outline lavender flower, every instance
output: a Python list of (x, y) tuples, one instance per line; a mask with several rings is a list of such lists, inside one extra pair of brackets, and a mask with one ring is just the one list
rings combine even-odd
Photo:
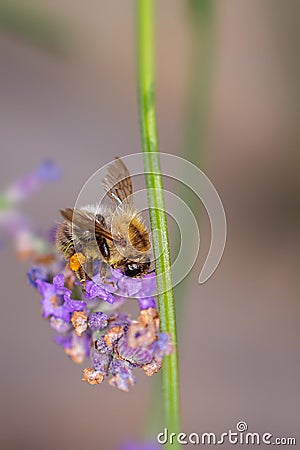
[(31, 285), (35, 288), (37, 288), (38, 287), (37, 280), (46, 281), (46, 276), (45, 271), (43, 271), (41, 267), (32, 267), (27, 273), (28, 278)]
[[(71, 258), (67, 266), (55, 250), (55, 228), (50, 229), (49, 234), (36, 234), (29, 221), (21, 215), (15, 206), (39, 188), (43, 182), (57, 179), (59, 171), (51, 162), (45, 162), (33, 173), (20, 179), (9, 188), (0, 199), (0, 225), (5, 224), (17, 240), (19, 253), (33, 255), (34, 264), (27, 273), (30, 284), (41, 294), (42, 315), (49, 320), (50, 326), (55, 332), (55, 341), (75, 363), (82, 363), (87, 357), (90, 362), (83, 372), (83, 380), (93, 385), (100, 384), (107, 379), (110, 385), (127, 392), (135, 382), (134, 369), (141, 369), (149, 376), (157, 372), (161, 367), (163, 356), (172, 352), (173, 348), (169, 335), (159, 332), (159, 317), (154, 296), (156, 287), (155, 274), (149, 274), (141, 278), (126, 277), (120, 270), (105, 267), (107, 274), (105, 282), (100, 275), (103, 262), (97, 261), (94, 267), (98, 274), (87, 280), (84, 290), (74, 274), (81, 262), (77, 254), (73, 255), (77, 266)], [(137, 299), (140, 311), (137, 319), (132, 319), (128, 314), (117, 312), (128, 298)]]
[(135, 384), (136, 380), (132, 372), (132, 367), (129, 362), (125, 361), (119, 360), (114, 359), (111, 364), (110, 368), (110, 372), (113, 376), (110, 378), (109, 383), (112, 386), (116, 387), (121, 390), (127, 392), (129, 389), (129, 387)]
[(99, 371), (103, 374), (103, 377), (108, 375), (109, 374), (108, 370), (113, 358), (113, 356), (109, 353), (102, 353), (98, 351), (94, 348), (92, 348), (89, 355), (93, 366), (94, 370)]
[(113, 304), (115, 302), (115, 298), (108, 290), (107, 291), (103, 285), (98, 284), (93, 281), (87, 281), (86, 284), (86, 298), (89, 299), (99, 298), (109, 303)]
[(136, 320), (131, 320), (128, 315), (120, 314), (111, 314), (108, 318), (108, 326), (99, 338), (95, 340), (90, 356), (93, 367), (89, 367), (84, 370), (83, 380), (91, 384), (99, 384), (107, 377), (112, 376), (109, 380), (109, 384), (116, 387), (121, 390), (126, 391), (135, 383), (135, 378), (133, 374), (133, 368), (142, 368), (148, 376), (152, 375), (160, 369), (163, 356), (172, 352), (173, 348), (169, 335), (162, 333), (158, 333), (159, 325), (159, 318), (158, 313), (153, 307), (142, 311)]
[(64, 287), (64, 274), (59, 274), (53, 278), (53, 282), (51, 283), (46, 282), (39, 279), (35, 280), (39, 291), (42, 296), (42, 300), (41, 301), (43, 313), (43, 317), (47, 317), (52, 316), (56, 318), (59, 318), (68, 323), (71, 319), (71, 313), (75, 311), (81, 311), (86, 307), (86, 303), (80, 300), (73, 300), (70, 298), (71, 294), (70, 290)]
[[(42, 264), (32, 268), (28, 273), (30, 283), (37, 288), (42, 297), (41, 303), (44, 317), (49, 318), (51, 327), (56, 331), (55, 341), (61, 346), (69, 357), (76, 363), (82, 363), (87, 356), (90, 360), (91, 366), (84, 369), (82, 379), (92, 385), (100, 384), (107, 378), (110, 385), (127, 392), (136, 380), (132, 370), (139, 368), (143, 370), (147, 376), (151, 376), (159, 370), (162, 364), (163, 356), (173, 351), (173, 346), (169, 335), (159, 332), (159, 317), (156, 307), (155, 299), (150, 294), (155, 285), (155, 277), (151, 276), (145, 279), (133, 279), (125, 276), (117, 270), (111, 270), (106, 284), (99, 275), (86, 282), (86, 293), (81, 292), (73, 273), (68, 266), (60, 273), (54, 276), (52, 272)], [(119, 306), (130, 295), (138, 299), (140, 309), (140, 313), (136, 320), (132, 320), (129, 315), (115, 312), (115, 308)], [(70, 297), (74, 295), (80, 296), (79, 301)], [(57, 268), (62, 267), (56, 262)]]
[[(87, 356), (92, 364), (84, 369), (82, 379), (92, 385), (101, 384), (106, 378), (110, 385), (127, 392), (131, 386), (135, 384), (134, 369), (140, 368), (150, 377), (161, 368), (163, 356), (173, 351), (173, 346), (169, 335), (159, 332), (159, 318), (154, 297), (150, 294), (155, 286), (155, 279), (154, 275), (145, 279), (133, 279), (125, 276), (117, 270), (111, 270), (106, 282), (98, 275), (87, 281), (85, 294), (80, 288), (80, 283), (76, 281), (73, 273), (68, 265), (62, 272), (54, 276), (52, 268), (61, 269), (61, 265), (58, 260), (47, 266), (42, 264), (34, 266), (28, 273), (29, 280), (33, 287), (37, 288), (42, 297), (41, 303), (44, 318), (49, 318), (51, 327), (56, 331), (55, 341), (62, 347), (67, 355), (76, 363), (82, 363)], [(123, 314), (115, 311), (118, 306), (123, 303), (128, 296), (134, 296), (139, 301), (140, 313), (136, 320), (132, 320), (128, 314)], [(73, 295), (80, 296), (78, 300), (73, 299)]]
[(82, 335), (83, 336), (78, 336), (74, 330), (69, 333), (60, 335), (61, 334), (55, 335), (55, 342), (61, 346), (64, 350), (67, 355), (71, 358), (74, 363), (81, 364), (85, 358), (89, 356), (89, 348), (91, 336), (87, 333)]
[[(0, 226), (5, 227), (16, 240), (19, 256), (31, 256), (34, 263), (27, 273), (29, 282), (41, 295), (42, 315), (49, 320), (50, 327), (55, 331), (55, 341), (75, 363), (81, 363), (88, 357), (91, 365), (83, 370), (83, 380), (91, 384), (99, 384), (107, 379), (109, 384), (127, 392), (135, 382), (134, 369), (143, 369), (147, 376), (154, 374), (161, 366), (163, 356), (172, 352), (173, 348), (169, 335), (159, 332), (159, 319), (155, 299), (156, 279), (153, 273), (140, 278), (127, 277), (119, 270), (106, 267), (107, 276), (105, 282), (100, 275), (103, 262), (97, 261), (94, 267), (97, 273), (92, 279), (88, 279), (83, 290), (73, 271), (79, 269), (70, 263), (66, 264), (56, 252), (54, 246), (55, 226), (46, 234), (37, 233), (31, 223), (19, 210), (17, 206), (36, 191), (44, 182), (56, 180), (59, 176), (59, 169), (52, 162), (46, 161), (32, 173), (19, 179), (0, 195)], [(117, 312), (128, 298), (137, 299), (140, 311), (137, 319), (132, 319), (128, 314)], [(80, 264), (80, 259), (76, 253), (73, 258)]]
[(60, 318), (56, 318), (53, 316), (51, 316), (50, 319), (50, 325), (56, 332), (61, 333), (65, 333), (72, 330), (72, 325), (68, 322), (67, 322)]
[(98, 311), (100, 312), (95, 312), (91, 314), (90, 314), (88, 322), (88, 324), (92, 331), (98, 331), (104, 329), (108, 324), (108, 316), (104, 312)]
[(46, 252), (48, 245), (46, 241), (39, 234), (29, 219), (20, 211), (19, 204), (29, 197), (40, 188), (45, 182), (57, 180), (60, 175), (60, 170), (55, 164), (49, 161), (45, 161), (33, 172), (18, 179), (0, 194), (0, 227), (14, 239), (18, 256), (23, 259), (34, 256), (38, 254), (42, 254)]
[[(118, 271), (112, 270), (106, 284), (99, 275), (86, 283), (86, 294), (82, 293), (72, 271), (67, 266), (62, 273), (53, 276), (54, 266), (58, 270), (62, 267), (58, 260), (49, 265), (40, 264), (33, 267), (28, 273), (29, 280), (33, 287), (37, 288), (42, 297), (41, 303), (44, 317), (49, 318), (51, 327), (56, 331), (55, 341), (61, 346), (69, 357), (76, 363), (82, 363), (86, 357), (90, 357), (91, 367), (84, 369), (83, 380), (91, 384), (100, 384), (107, 378), (110, 385), (114, 386), (121, 390), (126, 391), (135, 383), (133, 368), (142, 368), (147, 375), (151, 375), (159, 370), (164, 355), (170, 353), (173, 349), (168, 335), (159, 333), (159, 317), (155, 305), (155, 299), (147, 294), (150, 292), (149, 284), (144, 284), (144, 280), (131, 280)], [(113, 311), (129, 295), (139, 295), (138, 300), (141, 311), (137, 319), (133, 321), (129, 315)], [(149, 281), (152, 287), (155, 280), (152, 276)], [(70, 297), (74, 295), (80, 296), (79, 301)]]
[(139, 305), (140, 310), (142, 310), (150, 308), (156, 308), (156, 303), (154, 298), (152, 297), (143, 297), (138, 299)]
[(7, 189), (4, 193), (4, 197), (9, 205), (14, 205), (27, 198), (39, 189), (44, 182), (51, 181), (56, 181), (60, 176), (60, 170), (53, 162), (49, 161), (45, 161), (33, 172), (28, 175), (24, 176), (17, 180), (10, 186)]

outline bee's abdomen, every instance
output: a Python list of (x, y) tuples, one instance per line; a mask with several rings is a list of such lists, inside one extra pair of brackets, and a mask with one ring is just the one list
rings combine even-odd
[(97, 244), (98, 246), (101, 254), (105, 260), (109, 260), (110, 256), (110, 252), (109, 247), (105, 238), (99, 237), (96, 238)]
[(134, 216), (129, 225), (129, 238), (131, 243), (138, 251), (145, 252), (149, 250), (150, 249), (150, 245), (149, 234), (145, 226), (142, 222), (138, 216)]

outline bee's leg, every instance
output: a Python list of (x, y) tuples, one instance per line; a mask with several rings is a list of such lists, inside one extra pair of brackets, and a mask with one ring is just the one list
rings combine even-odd
[(75, 249), (74, 245), (69, 245), (68, 252), (69, 266), (75, 275), (78, 281), (81, 283), (83, 292), (86, 292), (86, 272), (83, 266), (83, 263), (84, 265), (86, 259), (83, 253), (79, 252), (77, 253)]
[(107, 283), (106, 276), (107, 271), (106, 268), (106, 264), (101, 264), (100, 273), (100, 277), (101, 275), (102, 280), (105, 284)]
[(88, 258), (86, 262), (86, 270), (87, 278), (90, 279), (93, 277), (94, 271), (94, 262), (93, 258)]
[(86, 291), (86, 273), (83, 267), (81, 265), (78, 270), (74, 271), (76, 277), (81, 284), (83, 293), (87, 292)]
[(100, 275), (102, 280), (104, 284), (111, 284), (113, 286), (116, 284), (112, 281), (107, 281), (106, 274), (107, 276), (107, 263), (106, 265), (105, 263), (101, 265), (100, 271)]

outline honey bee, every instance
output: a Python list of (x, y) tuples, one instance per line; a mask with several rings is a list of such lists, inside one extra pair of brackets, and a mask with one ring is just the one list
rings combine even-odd
[(107, 195), (111, 201), (113, 206), (103, 205), (99, 207), (92, 205), (74, 209), (69, 208), (60, 211), (65, 220), (58, 227), (56, 235), (56, 249), (66, 259), (85, 292), (86, 280), (94, 276), (94, 261), (101, 261), (101, 277), (105, 280), (107, 266), (119, 270), (126, 276), (138, 278), (149, 272), (150, 264), (149, 250), (151, 246), (149, 232), (142, 219), (135, 209), (132, 197), (133, 191), (132, 179), (126, 166), (118, 157), (108, 168), (108, 171), (102, 182)]

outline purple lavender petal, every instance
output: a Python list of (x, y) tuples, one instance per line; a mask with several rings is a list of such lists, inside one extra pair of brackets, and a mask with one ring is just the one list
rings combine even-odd
[(41, 302), (43, 310), (43, 317), (48, 317), (52, 315), (56, 318), (59, 318), (69, 323), (71, 314), (75, 310), (79, 311), (85, 309), (86, 303), (81, 301), (75, 300), (70, 299), (71, 292), (67, 288), (61, 287), (64, 281), (64, 276), (61, 274), (54, 277), (53, 284), (40, 280), (36, 280), (37, 286), (39, 291), (42, 296)]
[(116, 281), (117, 281), (123, 277), (125, 275), (118, 269), (113, 269), (111, 268), (110, 270), (112, 278), (113, 279)]
[(168, 333), (158, 333), (158, 338), (156, 342), (155, 341), (156, 349), (155, 353), (159, 356), (161, 357), (168, 354), (172, 353), (174, 349), (171, 337)]
[(123, 296), (128, 297), (132, 297), (139, 292), (142, 286), (142, 282), (141, 279), (133, 278), (125, 276), (123, 276), (118, 282), (118, 286), (120, 295)]
[(129, 346), (127, 337), (125, 334), (118, 342), (118, 352), (120, 356), (128, 361), (134, 365), (143, 365), (151, 362), (154, 355), (155, 347), (153, 344), (145, 348), (140, 346), (135, 348)]
[(35, 288), (37, 288), (37, 281), (38, 279), (44, 281), (45, 281), (45, 275), (40, 268), (36, 267), (32, 267), (27, 273), (28, 279), (30, 284)]
[(112, 360), (112, 355), (109, 354), (99, 353), (96, 349), (92, 348), (90, 352), (90, 358), (92, 363), (95, 370), (100, 371), (104, 374), (108, 375), (108, 372), (109, 366)]
[(42, 181), (56, 181), (60, 178), (61, 174), (61, 170), (60, 169), (56, 164), (49, 160), (46, 160), (37, 168), (36, 173), (36, 178)]
[(101, 287), (106, 292), (113, 293), (117, 291), (118, 289), (116, 281), (117, 280), (112, 277), (107, 276), (107, 281), (105, 284), (100, 274), (98, 270), (98, 272), (94, 277), (93, 275), (92, 281), (97, 285)]
[(125, 375), (131, 370), (131, 366), (128, 362), (116, 359), (114, 359), (111, 364), (110, 371), (112, 375), (120, 374), (120, 373)]
[(52, 284), (45, 281), (40, 280), (42, 279), (37, 279), (36, 281), (40, 294), (44, 297), (49, 297), (49, 298), (54, 295), (55, 295), (55, 289), (53, 285)]
[(64, 276), (63, 274), (60, 274), (56, 275), (53, 279), (53, 285), (54, 285), (56, 289), (63, 288), (64, 288), (64, 284), (65, 280), (64, 281)]
[(154, 298), (152, 297), (143, 297), (138, 299), (139, 303), (139, 306), (140, 310), (151, 308), (156, 308), (156, 303)]
[(142, 287), (140, 293), (139, 293), (141, 297), (147, 296), (151, 296), (155, 294), (157, 288), (156, 285), (156, 277), (155, 273), (145, 275), (142, 279)]
[(21, 178), (12, 184), (7, 190), (5, 194), (6, 199), (12, 204), (15, 204), (29, 196), (37, 190), (40, 185), (40, 183), (35, 174), (31, 174)]
[(59, 345), (64, 348), (71, 348), (72, 346), (72, 334), (68, 333), (70, 334), (62, 335), (59, 334), (54, 336), (54, 341)]
[(5, 193), (5, 198), (11, 205), (17, 203), (33, 194), (41, 185), (45, 181), (54, 181), (58, 179), (60, 175), (60, 170), (56, 165), (49, 161), (45, 161), (35, 171), (28, 175), (23, 176), (17, 180), (9, 186)]
[(51, 297), (55, 295), (55, 289), (53, 285), (47, 282), (40, 279), (37, 279), (36, 282), (39, 292), (42, 296), (43, 298), (45, 297), (50, 299)]
[(129, 387), (136, 382), (136, 380), (132, 373), (131, 365), (128, 362), (114, 359), (110, 365), (110, 372), (113, 376), (113, 379), (110, 380), (110, 384), (111, 384), (119, 389), (127, 392)]
[(92, 331), (96, 331), (101, 330), (107, 326), (108, 322), (107, 323), (108, 315), (103, 312), (95, 312), (89, 315), (88, 324)]
[(108, 354), (112, 354), (113, 352), (113, 347), (111, 346), (109, 347), (104, 340), (103, 337), (100, 337), (95, 343), (96, 348), (99, 353)]
[(65, 309), (69, 311), (70, 313), (76, 311), (82, 311), (84, 310), (86, 306), (86, 302), (85, 302), (81, 300), (76, 300), (72, 299), (69, 297), (69, 293), (68, 293), (64, 295), (64, 301), (65, 301), (64, 305)]
[(87, 281), (86, 286), (86, 298), (89, 299), (93, 299), (96, 297), (98, 297), (105, 301), (109, 303), (114, 303), (115, 299), (113, 295), (98, 284), (97, 284), (93, 281)]
[(91, 336), (87, 333), (85, 333), (81, 336), (77, 336), (75, 332), (73, 331), (63, 335), (55, 335), (54, 339), (56, 343), (64, 348), (72, 349), (72, 348), (80, 350), (80, 354), (83, 349), (84, 352), (84, 356), (89, 356)]
[(48, 298), (42, 298), (41, 303), (43, 311), (43, 317), (55, 316), (53, 317), (58, 318), (59, 318), (67, 322), (70, 321), (70, 313), (62, 306), (53, 307), (51, 303)]
[(80, 338), (83, 342), (85, 353), (86, 357), (88, 357), (90, 353), (91, 344), (92, 340), (92, 334), (88, 331), (85, 332), (85, 333), (80, 336), (80, 337), (75, 334), (76, 338)]
[(59, 318), (55, 318), (53, 315), (50, 319), (50, 325), (56, 332), (61, 333), (65, 333), (71, 330), (72, 330), (72, 325), (69, 323), (71, 322), (66, 322), (63, 320)]
[(150, 363), (152, 361), (154, 354), (154, 347), (152, 346), (147, 347), (149, 348), (138, 347), (134, 355), (134, 360), (135, 364), (142, 365)]
[(122, 358), (126, 359), (127, 360), (132, 360), (135, 354), (137, 349), (129, 346), (128, 344), (128, 340), (126, 335), (123, 335), (119, 341), (118, 342), (118, 352)]

